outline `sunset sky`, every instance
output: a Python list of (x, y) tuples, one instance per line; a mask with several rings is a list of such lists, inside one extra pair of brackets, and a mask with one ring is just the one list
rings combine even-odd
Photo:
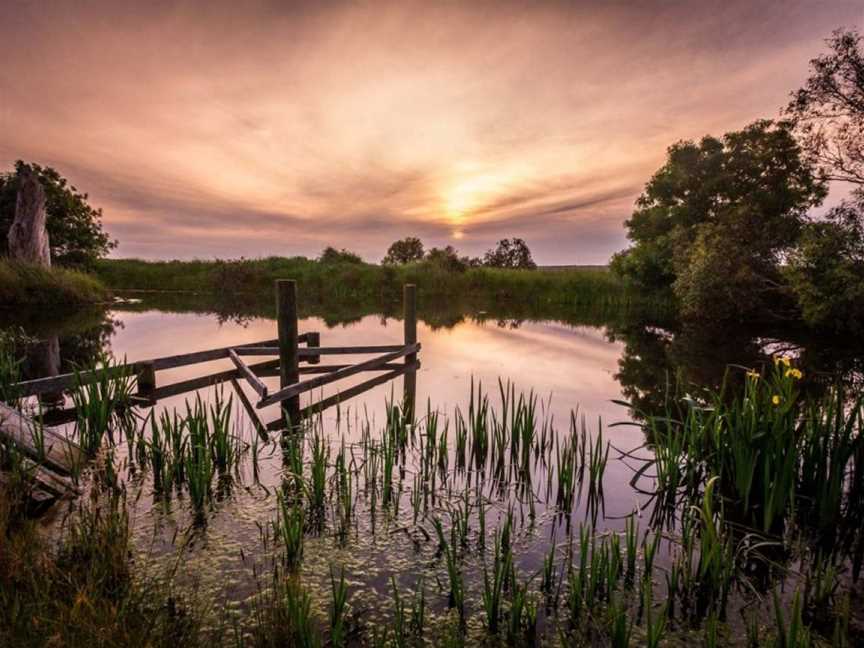
[(589, 2), (160, 2), (0, 0), (0, 168), (6, 171), (17, 157), (54, 166), (104, 209), (106, 230), (121, 243), (114, 255), (162, 258), (317, 255), (325, 245), (350, 248), (371, 261), (379, 260), (392, 240), (419, 235), (427, 246), (453, 244), (464, 253), (479, 254), (505, 235), (524, 237), (541, 264), (603, 263), (626, 243), (622, 225), (640, 191), (672, 142), (739, 128), (758, 117), (774, 117), (807, 75), (809, 60), (824, 50), (823, 40), (838, 26), (864, 28), (863, 1)]

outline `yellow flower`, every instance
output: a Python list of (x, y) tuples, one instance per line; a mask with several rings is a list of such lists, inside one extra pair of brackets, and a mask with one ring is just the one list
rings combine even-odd
[(791, 377), (797, 380), (799, 380), (803, 377), (803, 373), (799, 369), (795, 368), (789, 368), (785, 373), (785, 377)]
[(772, 398), (772, 402), (775, 406), (780, 404), (781, 398), (780, 400), (780, 396), (775, 394)]
[(760, 373), (757, 371), (752, 370), (748, 370), (746, 373), (747, 377), (751, 378), (755, 380), (760, 378)]

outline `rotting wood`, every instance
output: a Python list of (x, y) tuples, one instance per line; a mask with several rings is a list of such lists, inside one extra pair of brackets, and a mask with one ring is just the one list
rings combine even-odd
[(259, 409), (286, 399), (295, 397), (302, 393), (330, 383), (382, 365), (404, 356), (416, 353), (420, 348), (419, 344), (403, 346), (397, 351), (379, 356), (357, 364), (346, 367), (312, 379), (295, 384), (275, 392), (262, 400), (255, 406)]
[(233, 349), (229, 351), (229, 356), (245, 379), (261, 398), (266, 398), (268, 393), (268, 388), (240, 358)]
[[(78, 445), (66, 438), (61, 432), (50, 426), (46, 426), (5, 404), (0, 403), (0, 435), (12, 442), (21, 453), (59, 473), (66, 475), (72, 474), (74, 466), (81, 466), (85, 458), (85, 453)], [(42, 448), (39, 447), (39, 437), (43, 438)]]

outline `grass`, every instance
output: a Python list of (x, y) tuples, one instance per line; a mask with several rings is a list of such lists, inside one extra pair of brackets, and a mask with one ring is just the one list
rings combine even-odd
[(110, 293), (99, 278), (80, 271), (59, 267), (44, 268), (39, 266), (0, 259), (0, 305), (19, 306), (46, 306), (71, 305), (104, 302), (110, 299)]
[(639, 292), (631, 289), (604, 268), (573, 268), (552, 272), (512, 270), (480, 267), (454, 272), (426, 262), (395, 266), (347, 263), (323, 263), (301, 257), (271, 257), (253, 260), (218, 261), (147, 261), (136, 259), (105, 259), (96, 264), (96, 276), (112, 289), (125, 290), (218, 292), (222, 294), (264, 293), (269, 300), (275, 279), (293, 278), (299, 282), (301, 300), (342, 301), (395, 300), (400, 298), (403, 283), (415, 283), (424, 299), (451, 298), (455, 295), (468, 295), (496, 300), (574, 305), (601, 304), (623, 305), (645, 301)]

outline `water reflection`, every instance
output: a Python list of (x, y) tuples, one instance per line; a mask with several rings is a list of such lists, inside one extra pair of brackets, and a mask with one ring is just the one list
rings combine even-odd
[[(466, 384), (472, 376), (494, 388), (498, 377), (508, 377), (546, 397), (553, 393), (565, 412), (578, 403), (584, 411), (610, 422), (626, 417), (626, 412), (609, 401), (620, 398), (632, 404), (636, 415), (662, 412), (675, 385), (719, 387), (731, 366), (759, 367), (779, 351), (795, 353), (808, 378), (806, 387), (815, 390), (838, 379), (860, 387), (864, 373), (864, 353), (849, 341), (810, 340), (803, 334), (680, 326), (661, 314), (616, 309), (570, 310), (545, 305), (468, 303), (455, 299), (442, 304), (419, 300), (420, 338), (424, 345), (423, 388), (416, 394), (421, 403), (428, 397), (437, 403), (462, 404)], [(104, 352), (131, 361), (266, 339), (275, 336), (272, 299), (261, 295), (243, 295), (224, 302), (205, 295), (163, 293), (139, 296), (105, 309), (89, 309), (66, 312), (0, 311), (0, 326), (18, 326), (40, 342), (29, 349), (23, 371), (26, 378), (42, 377), (88, 365)], [(373, 305), (356, 303), (324, 304), (300, 302), (301, 330), (324, 331), (324, 345), (387, 344), (401, 343), (401, 303)], [(208, 371), (219, 371), (225, 362), (168, 371), (172, 380), (187, 380)], [(332, 396), (326, 390), (317, 397)], [(361, 383), (360, 377), (346, 387)]]

